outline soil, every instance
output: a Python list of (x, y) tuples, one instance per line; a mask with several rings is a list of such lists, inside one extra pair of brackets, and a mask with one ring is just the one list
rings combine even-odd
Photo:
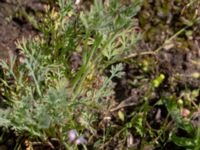
[(35, 0), (31, 0), (24, 2), (22, 0), (22, 2), (14, 0), (1, 0), (0, 3), (0, 59), (7, 60), (9, 59), (10, 53), (15, 53), (17, 48), (15, 43), (23, 38), (29, 38), (39, 33), (34, 28), (34, 27), (27, 22), (27, 19), (22, 16), (20, 16), (20, 12), (23, 10), (32, 11), (41, 10), (41, 7), (39, 3)]

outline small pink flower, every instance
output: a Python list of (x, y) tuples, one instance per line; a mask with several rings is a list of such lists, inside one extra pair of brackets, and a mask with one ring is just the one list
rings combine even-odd
[(81, 136), (81, 137), (78, 138), (75, 142), (77, 145), (84, 144), (87, 142), (85, 138)]
[(73, 129), (74, 130), (70, 130), (68, 134), (69, 141), (71, 142), (75, 140), (77, 135), (77, 131)]
[(182, 116), (184, 117), (188, 117), (190, 113), (190, 110), (186, 109), (187, 108), (182, 108), (181, 113)]
[(80, 5), (81, 1), (82, 0), (76, 0), (75, 3), (75, 5)]

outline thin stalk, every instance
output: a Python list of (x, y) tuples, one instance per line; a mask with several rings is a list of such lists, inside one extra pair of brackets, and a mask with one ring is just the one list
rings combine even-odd
[(93, 58), (94, 54), (98, 48), (102, 40), (102, 37), (99, 35), (97, 35), (95, 42), (91, 51), (89, 54), (89, 56), (86, 61), (85, 65), (83, 66), (82, 67), (76, 78), (76, 83), (74, 85), (73, 90), (75, 94), (74, 98), (72, 99), (75, 100), (77, 98), (80, 93), (82, 85), (86, 78), (90, 70), (89, 65), (89, 63), (93, 62), (92, 61), (91, 59)]
[(39, 87), (39, 84), (37, 80), (33, 70), (30, 64), (28, 62), (27, 65), (28, 69), (29, 67), (30, 73), (35, 83), (37, 92), (38, 92), (39, 96), (41, 96), (41, 94), (42, 96), (41, 91)]

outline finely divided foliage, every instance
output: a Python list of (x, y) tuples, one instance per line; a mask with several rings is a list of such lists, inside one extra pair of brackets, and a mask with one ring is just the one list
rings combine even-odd
[[(132, 17), (136, 15), (140, 7), (140, 0), (133, 1), (128, 6), (121, 4), (119, 0), (114, 0), (103, 2), (100, 0), (95, 0), (89, 11), (84, 10), (79, 10), (72, 0), (67, 1), (59, 0), (57, 3), (60, 9), (57, 11), (47, 6), (46, 11), (41, 24), (34, 24), (37, 29), (43, 34), (30, 40), (23, 40), (16, 43), (24, 60), (19, 62), (15, 56), (11, 56), (9, 65), (4, 62), (0, 62), (4, 72), (4, 76), (1, 80), (2, 91), (5, 96), (4, 102), (7, 104), (6, 108), (0, 111), (0, 126), (4, 128), (13, 130), (17, 136), (23, 135), (27, 135), (29, 139), (39, 139), (44, 142), (49, 140), (49, 138), (54, 138), (58, 140), (60, 144), (70, 149), (77, 148), (75, 143), (71, 143), (68, 138), (68, 133), (71, 129), (75, 129), (80, 136), (87, 129), (91, 135), (96, 133), (96, 129), (93, 126), (98, 118), (98, 112), (102, 112), (101, 108), (106, 107), (101, 105), (109, 105), (102, 98), (113, 94), (113, 90), (114, 86), (112, 82), (112, 78), (122, 76), (122, 64), (113, 65), (111, 69), (111, 75), (109, 78), (104, 75), (104, 66), (110, 61), (114, 62), (123, 55), (128, 54), (128, 52), (138, 39), (138, 35), (133, 31), (134, 21)], [(82, 55), (82, 64), (75, 72), (70, 66), (70, 58), (74, 52)], [(95, 77), (100, 77), (102, 82), (97, 88), (90, 88), (94, 84), (98, 84), (99, 80)], [(8, 84), (8, 78), (12, 78), (13, 82)]]

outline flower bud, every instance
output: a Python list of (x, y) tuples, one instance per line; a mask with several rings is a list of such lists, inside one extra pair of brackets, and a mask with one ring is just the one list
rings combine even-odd
[(183, 100), (182, 99), (178, 99), (177, 103), (178, 103), (179, 106), (183, 106)]

